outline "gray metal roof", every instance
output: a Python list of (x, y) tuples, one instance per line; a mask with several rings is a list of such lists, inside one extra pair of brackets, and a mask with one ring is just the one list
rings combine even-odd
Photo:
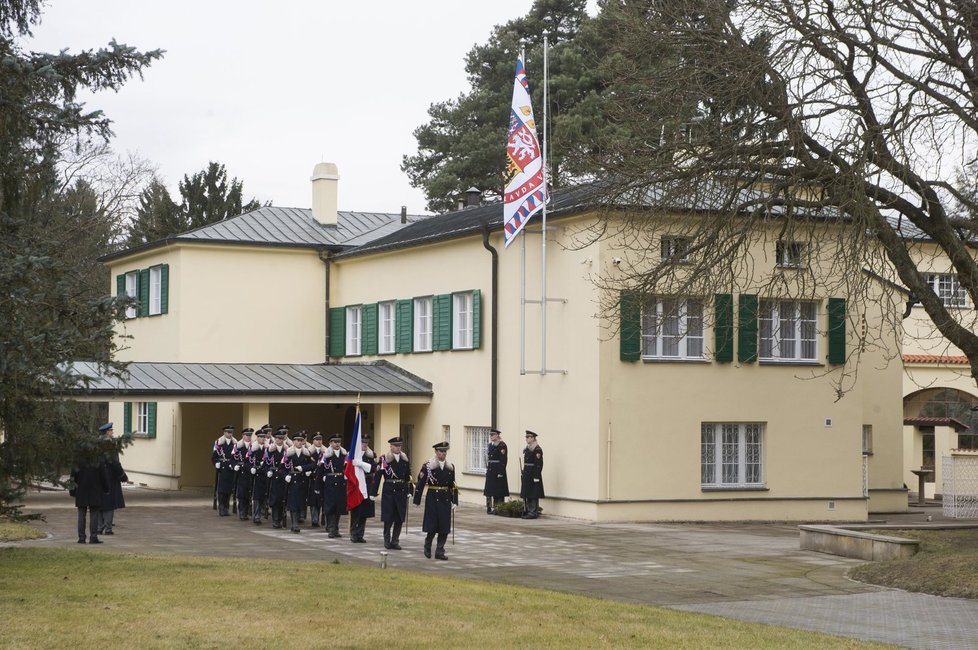
[(67, 370), (89, 379), (87, 387), (81, 381), (77, 392), (86, 394), (131, 396), (168, 394), (175, 396), (211, 396), (235, 394), (262, 395), (299, 395), (432, 396), (432, 387), (430, 383), (386, 361), (337, 364), (266, 364), (170, 363), (130, 362), (126, 376), (119, 378), (100, 376), (96, 364), (89, 362), (74, 362)]
[(244, 214), (193, 230), (103, 256), (101, 260), (106, 261), (173, 242), (219, 243), (340, 249), (365, 244), (377, 238), (386, 236), (415, 221), (424, 219), (424, 215), (409, 215), (406, 224), (402, 224), (400, 213), (385, 213), (341, 211), (337, 213), (337, 225), (323, 225), (315, 220), (310, 209), (264, 206)]

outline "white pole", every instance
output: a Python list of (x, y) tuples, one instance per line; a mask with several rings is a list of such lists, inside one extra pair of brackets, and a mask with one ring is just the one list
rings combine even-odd
[[(525, 328), (526, 300), (526, 229), (524, 226), (521, 236), (521, 262), (520, 266), (521, 282), (520, 305), (520, 375), (526, 375), (525, 352)], [(525, 63), (525, 48), (521, 47), (520, 56), (520, 60)]]
[(547, 227), (548, 180), (547, 153), (548, 135), (547, 124), (548, 102), (548, 32), (544, 31), (543, 47), (544, 57), (543, 115), (543, 138), (542, 142), (544, 201), (542, 209), (541, 265), (542, 271), (541, 286), (541, 374), (545, 375), (547, 371), (546, 355), (547, 349), (547, 278), (546, 255)]

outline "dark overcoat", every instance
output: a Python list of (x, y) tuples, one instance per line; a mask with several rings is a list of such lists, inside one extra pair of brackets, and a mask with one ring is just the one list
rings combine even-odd
[(312, 473), (315, 468), (310, 458), (308, 450), (304, 448), (300, 449), (295, 446), (287, 450), (285, 464), (287, 475), (292, 477), (288, 485), (287, 509), (294, 512), (303, 511), (306, 506), (306, 489), (307, 481), (306, 472)]
[(321, 459), (317, 474), (323, 490), (323, 515), (347, 515), (346, 477), (344, 473), (346, 450), (341, 448), (334, 452), (330, 449), (326, 450)]
[(222, 436), (215, 441), (212, 453), (212, 464), (220, 463), (217, 480), (217, 492), (221, 494), (229, 494), (233, 491), (235, 474), (233, 467), (232, 456), (237, 441), (232, 438), (228, 439)]
[(545, 496), (542, 478), (543, 460), (543, 453), (542, 449), (539, 445), (532, 449), (528, 446), (523, 450), (523, 468), (521, 480), (521, 487), (520, 498), (542, 498)]
[(508, 449), (505, 442), (500, 441), (496, 444), (490, 443), (487, 447), (487, 463), (484, 492), (484, 496), (498, 498), (509, 496), (508, 480), (507, 473)]
[[(285, 456), (286, 450), (285, 446), (279, 447), (274, 444), (268, 447), (265, 458), (265, 473), (269, 483), (269, 505), (276, 506), (285, 500), (287, 484), (284, 479), (286, 473), (282, 462)], [(271, 477), (267, 476), (271, 472)]]
[(450, 533), (452, 528), (452, 506), (458, 502), (458, 497), (455, 485), (455, 470), (453, 465), (446, 460), (443, 467), (439, 467), (438, 459), (432, 459), (423, 465), (418, 476), (413, 502), (419, 506), (424, 488), (429, 487), (425, 496), (425, 505), (422, 530), (427, 533), (435, 533), (446, 534)]
[(102, 510), (112, 510), (126, 507), (122, 487), (122, 481), (128, 481), (128, 477), (120, 463), (118, 450), (115, 447), (114, 443), (110, 443), (110, 449), (106, 452), (104, 462), (104, 468), (107, 479), (109, 483), (109, 489), (104, 498), (102, 504)]
[(99, 510), (110, 487), (105, 467), (103, 463), (87, 463), (72, 470), (71, 477), (75, 484), (74, 492), (75, 506), (84, 509), (91, 508)]
[[(253, 477), (252, 482), (252, 498), (261, 501), (265, 499), (268, 493), (269, 480), (266, 474), (267, 469), (264, 461), (265, 453), (265, 447), (257, 442), (253, 442), (245, 457), (245, 465), (248, 469), (248, 473)], [(251, 473), (251, 469), (255, 470), (253, 475)]]
[(406, 518), (410, 485), (410, 463), (406, 455), (402, 453), (395, 457), (392, 453), (388, 453), (381, 457), (381, 462), (378, 475), (383, 481), (381, 496), (381, 519), (385, 522), (404, 522)]

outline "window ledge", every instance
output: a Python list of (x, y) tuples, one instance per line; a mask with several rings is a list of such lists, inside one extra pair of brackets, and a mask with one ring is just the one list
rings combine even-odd
[(467, 469), (462, 471), (463, 475), (468, 475), (485, 476), (487, 470), (479, 470)]
[(756, 486), (701, 486), (701, 491), (706, 492), (720, 492), (743, 491), (752, 491), (756, 492), (761, 491), (769, 491), (769, 488), (765, 485), (760, 485)]
[(642, 357), (641, 360), (645, 363), (650, 363), (654, 364), (663, 363), (696, 364), (710, 364), (711, 360), (704, 358), (680, 358), (658, 357)]
[(155, 435), (151, 435), (147, 433), (135, 432), (129, 434), (132, 438), (137, 439), (155, 439), (156, 437)]
[(824, 363), (817, 361), (789, 360), (775, 360), (769, 359), (767, 360), (759, 360), (757, 364), (764, 366), (796, 366), (819, 367), (825, 367)]

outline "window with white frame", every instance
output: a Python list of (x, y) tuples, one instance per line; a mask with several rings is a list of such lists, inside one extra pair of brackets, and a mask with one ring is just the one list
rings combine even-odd
[(807, 301), (775, 300), (762, 300), (760, 304), (759, 323), (760, 344), (759, 359), (769, 361), (792, 361), (811, 362), (817, 360), (817, 303)]
[(648, 359), (702, 359), (704, 355), (703, 302), (698, 299), (664, 298), (653, 298), (643, 307), (642, 320), (642, 357)]
[(806, 249), (805, 244), (799, 242), (779, 241), (776, 246), (776, 262), (777, 266), (787, 268), (802, 268), (804, 261), (804, 257)]
[(154, 266), (149, 269), (149, 315), (159, 315), (162, 311), (162, 267), (158, 266)]
[(351, 306), (346, 308), (346, 355), (361, 355), (361, 306)]
[(378, 346), (378, 354), (389, 354), (395, 352), (396, 336), (396, 305), (394, 301), (378, 303), (378, 310), (379, 331)]
[(762, 447), (764, 426), (760, 423), (702, 423), (701, 428), (701, 483), (703, 488), (746, 488), (763, 486), (763, 463)]
[(149, 433), (149, 403), (145, 402), (136, 402), (133, 409), (134, 421), (133, 423), (134, 429), (133, 433), (144, 434)]
[(945, 307), (967, 307), (967, 296), (963, 287), (961, 286), (956, 274), (925, 274), (924, 279), (931, 287), (935, 293), (941, 300)]
[(487, 468), (487, 459), (486, 455), (489, 442), (490, 427), (477, 427), (465, 426), (467, 452), (466, 457), (467, 461), (465, 471), (476, 473), (485, 473)]
[(450, 443), (451, 441), (451, 429), (450, 425), (442, 425), (442, 441)]
[[(139, 271), (134, 271), (125, 274), (125, 295), (135, 301), (138, 297), (138, 283)], [(138, 311), (138, 305), (134, 302), (131, 306), (127, 307), (125, 315), (128, 319), (136, 318)]]
[(432, 327), (433, 323), (432, 310), (432, 297), (414, 298), (414, 351), (432, 351)]
[(471, 349), (473, 346), (473, 297), (472, 293), (453, 294), (453, 349)]
[(689, 255), (690, 239), (683, 237), (665, 236), (661, 238), (661, 258), (664, 260), (671, 260), (675, 262), (689, 262)]

